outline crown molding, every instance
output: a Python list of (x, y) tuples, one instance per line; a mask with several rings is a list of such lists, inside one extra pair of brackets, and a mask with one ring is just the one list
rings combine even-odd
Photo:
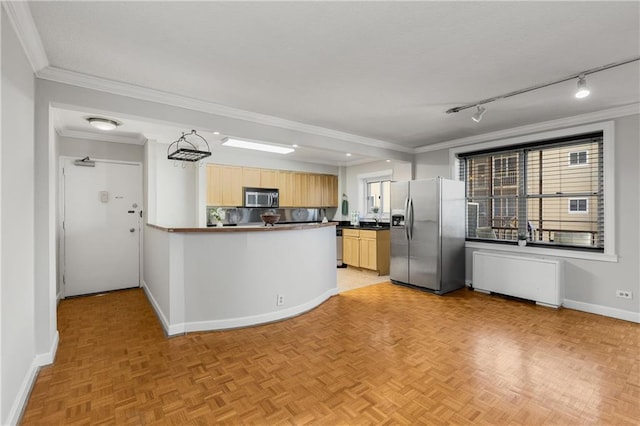
[(5, 10), (34, 72), (35, 73), (49, 66), (49, 62), (47, 57), (39, 34), (29, 8), (27, 1), (2, 1), (2, 6)]
[(230, 107), (210, 102), (130, 84), (97, 77), (49, 66), (38, 71), (37, 77), (44, 79), (139, 99), (147, 101), (155, 102), (240, 120), (321, 136), (362, 145), (413, 154), (414, 149), (389, 142), (360, 136), (262, 114)]
[(531, 133), (535, 133), (594, 122), (627, 116), (630, 115), (640, 114), (640, 103), (633, 104), (580, 115), (553, 120), (534, 124), (477, 135), (473, 136), (430, 145), (419, 147), (415, 149), (415, 154), (430, 152), (445, 149), (449, 149), (477, 143), (502, 139)]
[(138, 135), (138, 137), (133, 137), (111, 134), (98, 133), (62, 128), (64, 129), (57, 128), (55, 129), (59, 136), (80, 139), (84, 139), (116, 143), (132, 144), (137, 145), (144, 145), (147, 140), (143, 135)]

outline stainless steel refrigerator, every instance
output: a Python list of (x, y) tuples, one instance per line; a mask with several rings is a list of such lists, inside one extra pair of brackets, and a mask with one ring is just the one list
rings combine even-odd
[(437, 294), (443, 294), (464, 287), (465, 269), (465, 197), (464, 182), (450, 180), (439, 177), (432, 179), (391, 183), (391, 247), (390, 278), (392, 282), (399, 284), (408, 284), (430, 290)]

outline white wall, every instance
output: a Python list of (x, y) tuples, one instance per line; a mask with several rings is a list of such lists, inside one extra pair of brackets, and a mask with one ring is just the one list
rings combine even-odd
[(212, 156), (204, 160), (205, 163), (209, 163), (263, 168), (269, 169), (299, 171), (303, 172), (329, 174), (338, 175), (338, 167), (327, 165), (309, 163), (289, 160), (284, 157), (280, 159), (266, 157), (257, 153), (248, 152), (242, 153), (215, 152)]
[[(167, 159), (166, 146), (150, 139), (145, 146), (148, 165), (147, 169), (148, 191), (147, 198), (148, 222), (154, 224), (166, 227), (198, 227), (196, 211), (198, 203), (196, 191), (196, 182), (199, 177), (199, 165), (192, 163), (173, 161)], [(203, 207), (202, 213), (203, 217), (205, 210)]]
[(416, 154), (415, 161), (415, 179), (427, 179), (440, 176), (451, 179), (451, 170), (449, 166), (449, 153), (447, 148), (442, 150)]
[(29, 63), (14, 32), (6, 13), (2, 7), (1, 25), (2, 87), (1, 99), (2, 123), (0, 153), (1, 209), (0, 230), (1, 236), (0, 261), (1, 347), (0, 366), (0, 424), (11, 424), (16, 422), (28, 393), (29, 387), (36, 371), (34, 295), (34, 77)]
[[(638, 188), (640, 174), (638, 165), (640, 132), (640, 116), (636, 114), (615, 119), (615, 159), (614, 163), (615, 191), (615, 234), (617, 262), (610, 262), (565, 258), (565, 298), (567, 305), (579, 309), (623, 318), (640, 320), (640, 273), (638, 269), (640, 258), (640, 198)], [(450, 169), (448, 148), (416, 155), (417, 178), (424, 178), (439, 174), (445, 176), (444, 171)], [(466, 279), (472, 282), (472, 257), (473, 249), (466, 248)], [(633, 292), (633, 300), (622, 299), (615, 296), (616, 289), (629, 290)]]
[(58, 136), (59, 152), (59, 156), (77, 157), (82, 158), (89, 156), (93, 159), (99, 159), (121, 161), (144, 162), (144, 147), (139, 145), (111, 142), (68, 137)]
[[(364, 196), (361, 175), (372, 176), (378, 173), (385, 173), (390, 171), (392, 180), (399, 181), (411, 180), (412, 172), (412, 168), (411, 163), (398, 161), (389, 162), (383, 161), (377, 161), (358, 165), (349, 166), (346, 168), (344, 192), (347, 195), (349, 203), (349, 212), (359, 211), (362, 218), (366, 216), (364, 200)], [(343, 220), (349, 220), (351, 216), (341, 216)]]

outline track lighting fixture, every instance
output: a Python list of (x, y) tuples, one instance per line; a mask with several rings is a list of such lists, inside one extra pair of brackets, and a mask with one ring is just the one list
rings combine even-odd
[(479, 123), (482, 119), (482, 118), (486, 111), (486, 108), (479, 105), (477, 107), (477, 111), (474, 115), (473, 113), (472, 119), (474, 122)]
[(452, 108), (446, 111), (447, 114), (452, 113), (456, 113), (469, 108), (477, 107), (478, 111), (471, 118), (478, 123), (481, 119), (486, 109), (480, 105), (507, 98), (539, 89), (578, 78), (578, 90), (575, 94), (576, 98), (583, 98), (589, 95), (590, 91), (587, 85), (585, 76), (591, 74), (630, 63), (635, 62), (640, 60), (640, 56), (630, 58), (587, 70), (558, 79), (544, 83), (485, 99), (468, 104)]
[(575, 94), (575, 97), (580, 99), (589, 96), (590, 92), (590, 90), (587, 85), (586, 80), (584, 75), (580, 75), (579, 78), (577, 85), (577, 90)]

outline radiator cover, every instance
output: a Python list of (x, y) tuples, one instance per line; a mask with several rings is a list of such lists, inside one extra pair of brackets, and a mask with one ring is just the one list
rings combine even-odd
[(536, 303), (557, 308), (561, 306), (564, 292), (563, 287), (563, 260), (521, 256), (479, 251), (474, 251), (473, 256), (473, 287), (479, 291), (492, 292), (535, 301)]

